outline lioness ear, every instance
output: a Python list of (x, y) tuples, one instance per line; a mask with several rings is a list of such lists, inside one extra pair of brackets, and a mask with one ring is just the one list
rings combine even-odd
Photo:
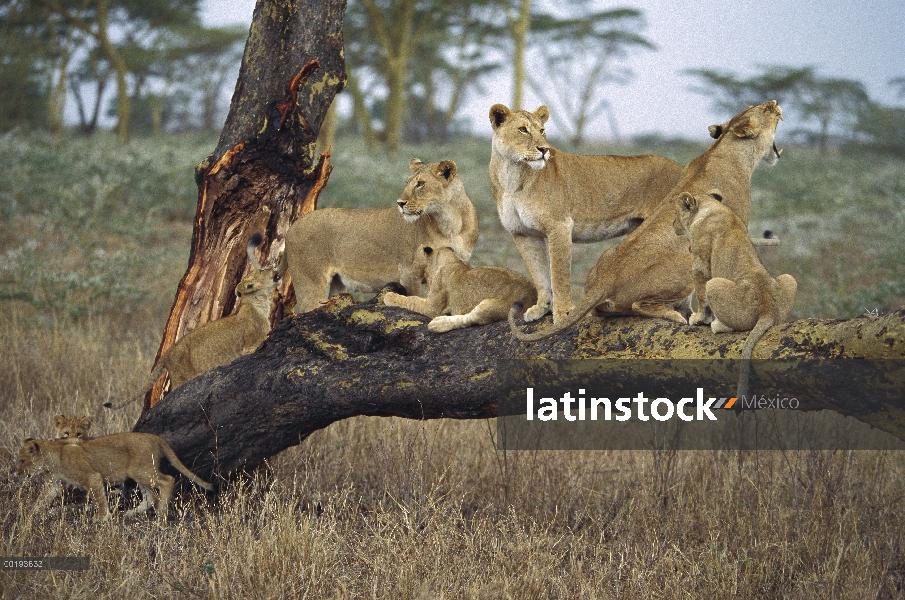
[(760, 122), (755, 117), (748, 117), (731, 126), (731, 130), (733, 134), (740, 138), (752, 138), (757, 136), (761, 130)]
[(495, 104), (490, 109), (489, 116), (493, 130), (495, 130), (506, 121), (511, 113), (508, 107), (502, 104)]
[(547, 106), (543, 105), (535, 109), (534, 113), (541, 121), (541, 123), (546, 123), (549, 117), (549, 110)]
[(457, 166), (453, 161), (449, 160), (445, 160), (440, 163), (437, 169), (436, 174), (444, 179), (448, 182), (457, 175)]
[(80, 419), (80, 423), (82, 424), (86, 431), (91, 428), (92, 421), (91, 417), (84, 417)]
[(413, 158), (410, 163), (410, 168), (413, 172), (419, 168), (425, 164), (421, 159), (417, 158)]
[(696, 206), (696, 200), (694, 196), (688, 192), (682, 192), (678, 198), (676, 202), (679, 209), (686, 212), (693, 210)]
[(723, 130), (722, 125), (716, 124), (718, 125), (711, 125), (708, 129), (709, 133), (712, 138), (717, 139), (722, 135)]
[(56, 414), (53, 418), (53, 422), (55, 427), (60, 427), (65, 420), (64, 416), (60, 414)]
[(708, 195), (712, 197), (718, 201), (721, 202), (723, 201), (723, 197), (719, 189), (712, 189), (707, 192), (707, 196)]

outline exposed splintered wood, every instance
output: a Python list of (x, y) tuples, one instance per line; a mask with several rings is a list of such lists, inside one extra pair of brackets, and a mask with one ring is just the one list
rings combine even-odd
[[(256, 232), (264, 233), (264, 242), (258, 251), (261, 264), (276, 260), (286, 230), (299, 216), (313, 210), (330, 173), (329, 156), (324, 152), (315, 166), (317, 133), (331, 103), (346, 81), (342, 53), (342, 18), (345, 2), (340, 0), (315, 0), (281, 3), (259, 2), (256, 8), (228, 117), (216, 150), (195, 169), (199, 193), (188, 268), (179, 285), (156, 358), (187, 333), (205, 323), (232, 313), (235, 302), (234, 287), (249, 269), (244, 251), (248, 238)], [(147, 394), (145, 408), (151, 407), (160, 399), (167, 384), (164, 377)], [(289, 282), (287, 278), (281, 291), (288, 292)], [(283, 313), (279, 306), (276, 317)]]
[[(349, 295), (333, 298), (324, 308), (283, 321), (257, 352), (188, 382), (142, 416), (134, 430), (157, 433), (167, 439), (191, 468), (204, 478), (249, 468), (336, 421), (356, 415), (397, 416), (414, 419), (454, 418), (481, 419), (496, 416), (496, 366), (499, 359), (696, 358), (738, 357), (747, 333), (713, 335), (708, 327), (692, 327), (655, 319), (622, 317), (603, 320), (589, 316), (571, 330), (539, 343), (521, 343), (514, 339), (506, 322), (434, 335), (426, 329), (427, 317), (374, 303), (353, 304)], [(756, 348), (754, 358), (824, 359), (905, 359), (905, 309), (879, 318), (863, 317), (846, 321), (807, 319), (771, 328)], [(837, 404), (833, 390), (826, 390), (822, 403), (807, 408), (828, 408), (904, 437), (905, 414), (871, 403)], [(870, 381), (864, 387), (865, 398), (871, 394)]]

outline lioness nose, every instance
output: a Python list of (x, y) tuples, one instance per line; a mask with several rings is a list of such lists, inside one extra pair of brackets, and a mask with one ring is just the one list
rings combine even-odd
[(541, 153), (543, 157), (544, 156), (549, 153), (549, 148), (547, 147), (538, 147), (538, 149)]
[(400, 208), (404, 207), (406, 205), (406, 201), (398, 200), (397, 203)]

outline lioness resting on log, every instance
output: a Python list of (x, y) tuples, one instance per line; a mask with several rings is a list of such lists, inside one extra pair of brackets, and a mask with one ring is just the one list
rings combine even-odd
[(459, 258), (468, 260), (478, 238), (478, 222), (476, 210), (467, 195), (454, 162), (425, 163), (416, 158), (410, 162), (411, 173), (395, 208), (375, 209), (342, 209), (336, 208), (316, 210), (299, 218), (287, 231), (284, 263), (288, 267), (297, 300), (296, 313), (313, 310), (329, 297), (342, 292), (378, 292), (387, 283), (400, 282), (409, 294), (419, 295), (424, 275), (424, 262), (419, 256), (423, 247), (450, 246)]

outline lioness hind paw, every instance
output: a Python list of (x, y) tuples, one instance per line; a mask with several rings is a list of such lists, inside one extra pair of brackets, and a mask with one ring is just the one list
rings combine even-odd
[(688, 323), (691, 325), (706, 325), (711, 324), (714, 318), (712, 313), (706, 312), (695, 312), (688, 318)]

